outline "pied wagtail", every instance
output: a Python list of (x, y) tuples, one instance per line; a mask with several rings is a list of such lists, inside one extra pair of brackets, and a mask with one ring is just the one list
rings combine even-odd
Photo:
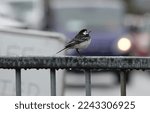
[(88, 32), (87, 29), (83, 29), (74, 37), (76, 38), (74, 38), (69, 42), (66, 44), (65, 48), (61, 50), (56, 53), (57, 54), (62, 51), (64, 50), (71, 49), (76, 49), (77, 53), (81, 56), (80, 51), (79, 53), (79, 49), (83, 49), (87, 47), (90, 43), (91, 42), (91, 38), (89, 34), (91, 31)]

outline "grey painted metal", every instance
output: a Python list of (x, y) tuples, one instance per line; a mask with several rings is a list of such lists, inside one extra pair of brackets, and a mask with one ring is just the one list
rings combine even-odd
[(109, 57), (102, 56), (100, 57), (0, 57), (0, 68), (8, 69), (11, 68), (11, 69), (22, 68), (28, 69), (33, 68), (39, 69), (48, 68), (64, 69), (69, 68), (80, 68), (102, 69), (144, 69), (150, 69), (150, 57), (115, 57), (107, 56)]
[(56, 96), (56, 73), (55, 69), (52, 68), (50, 71), (50, 75), (51, 81), (50, 79), (51, 83), (51, 96)]
[(86, 92), (86, 96), (91, 96), (91, 74), (90, 69), (86, 69), (85, 72), (85, 86)]
[(16, 69), (16, 96), (21, 96), (21, 69)]
[(120, 73), (120, 77), (121, 89), (121, 96), (126, 96), (126, 72), (125, 71), (121, 71)]
[(86, 81), (86, 95), (91, 95), (91, 77), (90, 73), (88, 69), (93, 70), (93, 69), (108, 70), (116, 70), (123, 71), (125, 72), (121, 72), (120, 77), (121, 75), (121, 95), (124, 96), (126, 95), (126, 78), (125, 74), (126, 70), (138, 69), (147, 70), (145, 69), (150, 69), (150, 57), (130, 57), (124, 56), (118, 57), (120, 56), (115, 57), (109, 56), (90, 57), (73, 57), (69, 56), (67, 57), (0, 57), (0, 68), (7, 69), (16, 69), (16, 95), (19, 96), (21, 95), (21, 69), (34, 69), (32, 68), (39, 69), (50, 69), (51, 67), (51, 95), (55, 96), (56, 94), (56, 80), (55, 69), (71, 69), (69, 68), (76, 69), (85, 69)]

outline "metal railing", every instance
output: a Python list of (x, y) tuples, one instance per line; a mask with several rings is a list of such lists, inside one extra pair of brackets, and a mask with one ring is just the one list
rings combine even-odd
[(126, 72), (130, 71), (134, 69), (139, 69), (146, 70), (150, 69), (150, 57), (118, 57), (120, 56), (113, 57), (109, 56), (107, 57), (103, 56), (101, 57), (0, 57), (0, 68), (5, 69), (15, 69), (16, 71), (16, 94), (17, 96), (21, 96), (21, 69), (50, 69), (50, 73), (51, 79), (50, 83), (51, 85), (51, 94), (52, 96), (56, 96), (56, 70), (59, 69), (80, 69), (84, 70), (85, 76), (85, 88), (86, 96), (91, 96), (91, 71), (94, 70), (102, 71), (103, 70), (108, 71), (106, 70), (118, 71), (120, 74), (121, 90), (121, 96), (126, 96)]

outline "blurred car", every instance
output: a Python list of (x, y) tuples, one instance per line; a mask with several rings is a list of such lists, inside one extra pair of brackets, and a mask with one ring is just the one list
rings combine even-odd
[[(69, 41), (70, 40), (71, 40), (80, 29), (86, 28), (91, 31), (92, 31), (90, 34), (92, 38), (92, 41), (89, 47), (81, 52), (82, 55), (87, 56), (105, 56), (128, 55), (129, 50), (131, 46), (131, 43), (129, 39), (124, 37), (124, 34), (126, 34), (126, 30), (123, 25), (123, 21), (125, 14), (125, 8), (123, 3), (119, 0), (113, 0), (115, 1), (107, 0), (74, 0), (76, 1), (70, 0), (53, 0), (52, 3), (53, 10), (55, 15), (56, 27), (55, 27), (58, 32), (61, 32), (67, 35)], [(67, 53), (70, 55), (78, 55), (74, 50)]]
[(130, 55), (133, 56), (149, 56), (150, 54), (150, 34), (144, 30), (143, 32), (142, 28), (140, 28), (136, 26), (130, 26), (129, 29), (129, 33), (128, 38), (129, 36), (132, 44), (132, 48), (130, 50)]
[(26, 28), (26, 25), (23, 23), (13, 18), (12, 13), (11, 7), (8, 7), (10, 6), (6, 3), (2, 2), (0, 5), (0, 27), (3, 28), (9, 27), (22, 28)]
[[(59, 32), (65, 33), (68, 38), (68, 40), (71, 40), (76, 34), (80, 29), (86, 28), (91, 31), (90, 35), (92, 39), (90, 46), (86, 49), (80, 51), (81, 55), (86, 56), (120, 56), (129, 55), (129, 54), (131, 47), (131, 41), (128, 36), (126, 38), (127, 31), (123, 24), (124, 20), (125, 12), (125, 8), (124, 3), (120, 0), (74, 0), (76, 1), (70, 0), (52, 0), (51, 5), (55, 15), (55, 20), (56, 24), (55, 29)], [(70, 50), (72, 51), (68, 51), (67, 55), (71, 55), (76, 56), (79, 54), (74, 50)], [(118, 76), (118, 81), (120, 81), (120, 76)], [(128, 82), (128, 78), (127, 76), (127, 80)]]
[(150, 6), (149, 8), (150, 1), (148, 0), (132, 0), (131, 3), (138, 12), (146, 13), (144, 12), (150, 12)]
[[(4, 16), (0, 16), (0, 18), (7, 17), (7, 19), (5, 23), (10, 23), (8, 24), (3, 24), (4, 25), (3, 26), (7, 27), (5, 26), (11, 27), (12, 25), (12, 23), (14, 27), (23, 28), (18, 26), (21, 26), (17, 24), (21, 24), (25, 26), (26, 26), (26, 28), (30, 29), (43, 30), (46, 24), (45, 21), (45, 14), (44, 1), (42, 0), (3, 0), (5, 1), (1, 1), (0, 8), (0, 14)], [(2, 26), (2, 24), (1, 23), (0, 25)], [(9, 21), (8, 19), (9, 17)]]
[(126, 27), (127, 25), (128, 31), (128, 35), (127, 33), (126, 37), (130, 38), (132, 47), (131, 47), (130, 51), (130, 55), (133, 56), (149, 56), (150, 54), (150, 16), (147, 12), (145, 15), (135, 15), (131, 14), (126, 16), (125, 23)]

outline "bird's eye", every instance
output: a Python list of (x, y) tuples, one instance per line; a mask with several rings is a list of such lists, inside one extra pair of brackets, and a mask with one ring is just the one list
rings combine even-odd
[(89, 33), (86, 31), (84, 31), (83, 34), (86, 35)]

